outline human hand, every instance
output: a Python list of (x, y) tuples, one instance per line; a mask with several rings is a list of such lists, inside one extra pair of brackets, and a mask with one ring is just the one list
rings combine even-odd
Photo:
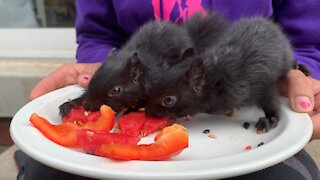
[(56, 89), (64, 87), (68, 85), (78, 84), (83, 87), (86, 87), (95, 71), (100, 67), (101, 63), (94, 63), (88, 64), (82, 63), (76, 63), (72, 64), (66, 64), (60, 67), (56, 70), (45, 77), (33, 88), (29, 96), (29, 99), (32, 100), (40, 96)]
[(320, 81), (313, 78), (309, 76), (305, 76), (301, 71), (297, 70), (291, 70), (284, 79), (280, 81), (280, 90), (281, 94), (289, 98), (290, 103), (293, 110), (297, 112), (305, 112), (309, 114), (312, 120), (313, 126), (313, 132), (312, 139), (319, 139), (320, 137), (320, 85)]

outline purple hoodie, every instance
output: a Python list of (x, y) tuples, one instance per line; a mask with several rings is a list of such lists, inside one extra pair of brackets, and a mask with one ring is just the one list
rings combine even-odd
[(208, 10), (221, 13), (232, 22), (236, 21), (242, 17), (261, 16), (272, 18), (282, 26), (293, 46), (295, 53), (295, 57), (299, 63), (306, 64), (310, 69), (314, 78), (320, 79), (320, 1), (316, 0), (240, 0), (144, 0), (76, 0), (77, 13), (76, 24), (78, 48), (76, 58), (79, 63), (101, 62), (105, 60), (108, 51), (114, 47), (120, 48), (126, 41), (141, 25), (150, 20), (157, 20), (161, 19), (168, 20), (175, 22), (185, 22), (190, 16), (196, 12), (201, 12), (205, 14)]

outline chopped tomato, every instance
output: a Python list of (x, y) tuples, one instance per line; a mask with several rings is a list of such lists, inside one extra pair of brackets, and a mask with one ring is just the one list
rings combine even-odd
[(77, 124), (69, 122), (63, 122), (60, 124), (56, 125), (52, 124), (47, 120), (46, 119), (39, 116), (35, 113), (31, 114), (30, 121), (38, 130), (42, 132), (45, 136), (58, 144), (69, 147), (78, 147), (76, 135), (76, 131), (80, 129), (89, 129), (99, 131), (110, 131), (113, 127), (115, 122), (114, 117), (115, 113), (109, 106), (103, 105), (102, 105), (100, 109), (100, 113), (101, 113), (100, 117), (98, 118), (96, 122), (88, 122), (82, 125)]
[(133, 136), (139, 136), (143, 137), (162, 129), (163, 128), (171, 125), (175, 122), (171, 119), (167, 118), (155, 118), (148, 116), (146, 116), (144, 112), (140, 111), (141, 112), (132, 112), (123, 116), (118, 120), (119, 128), (122, 134), (125, 134)]
[(85, 111), (82, 106), (74, 108), (67, 114), (67, 115), (62, 118), (62, 121), (67, 122), (77, 123), (81, 125), (88, 122), (88, 121), (92, 121), (95, 122), (98, 118), (100, 116), (100, 112), (98, 111)]
[(86, 152), (89, 152), (94, 154), (96, 150), (97, 149), (103, 144), (110, 144), (114, 143), (125, 144), (136, 144), (139, 142), (140, 138), (137, 136), (132, 136), (123, 134), (115, 133), (103, 132), (88, 130), (84, 129), (82, 130), (78, 130), (76, 133), (78, 143), (82, 149)]
[(96, 154), (102, 156), (110, 158), (125, 160), (161, 160), (169, 158), (178, 154), (184, 149), (188, 147), (188, 135), (184, 127), (180, 125), (174, 124), (173, 125), (165, 128), (159, 133), (155, 136), (155, 143), (149, 144), (132, 145), (128, 144), (104, 144), (97, 150)]

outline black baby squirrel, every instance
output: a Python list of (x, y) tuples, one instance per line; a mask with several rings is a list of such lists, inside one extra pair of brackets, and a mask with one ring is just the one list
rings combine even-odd
[(223, 38), (218, 44), (214, 45), (208, 50), (198, 56), (189, 57), (181, 63), (171, 67), (159, 81), (155, 82), (156, 88), (150, 90), (150, 94), (145, 109), (146, 114), (157, 117), (169, 117), (176, 118), (199, 113), (224, 113), (234, 108), (238, 108), (248, 105), (256, 105), (264, 111), (265, 117), (260, 118), (256, 125), (257, 130), (268, 131), (277, 126), (279, 118), (279, 98), (277, 85), (277, 81), (296, 65), (291, 48), (290, 44), (279, 26), (267, 19), (257, 17), (255, 18), (246, 18), (237, 22), (224, 34)]
[[(88, 87), (85, 91), (79, 98), (63, 104), (59, 107), (61, 117), (65, 116), (73, 107), (78, 107), (83, 105), (86, 110), (98, 110), (102, 104), (106, 104), (112, 107), (116, 112), (125, 113), (130, 111), (134, 111), (141, 107), (144, 107), (146, 102), (148, 89), (151, 89), (154, 84), (148, 82), (160, 78), (161, 80), (161, 76), (169, 68), (179, 63), (189, 56), (194, 54), (195, 52), (200, 53), (206, 48), (218, 41), (218, 40), (227, 28), (228, 24), (223, 17), (217, 14), (211, 14), (205, 17), (199, 14), (195, 14), (186, 24), (179, 26), (170, 22), (161, 21), (159, 22), (149, 22), (139, 28), (117, 54), (115, 50), (110, 51), (106, 60), (96, 72), (93, 76)], [(160, 73), (155, 73), (160, 70)]]

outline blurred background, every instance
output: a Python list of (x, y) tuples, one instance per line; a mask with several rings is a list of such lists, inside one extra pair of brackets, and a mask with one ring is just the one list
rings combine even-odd
[(0, 3), (0, 23), (1, 21), (0, 27), (5, 28), (33, 28), (38, 27), (43, 28), (70, 27), (70, 28), (74, 27), (75, 9), (75, 4), (74, 0), (9, 0), (1, 0)]
[(76, 48), (74, 24), (75, 20), (75, 0), (0, 0), (0, 153), (13, 144), (9, 132), (9, 127), (11, 119), (14, 115), (22, 106), (28, 102), (28, 95), (37, 82), (43, 77), (65, 63), (75, 62), (75, 52)]

